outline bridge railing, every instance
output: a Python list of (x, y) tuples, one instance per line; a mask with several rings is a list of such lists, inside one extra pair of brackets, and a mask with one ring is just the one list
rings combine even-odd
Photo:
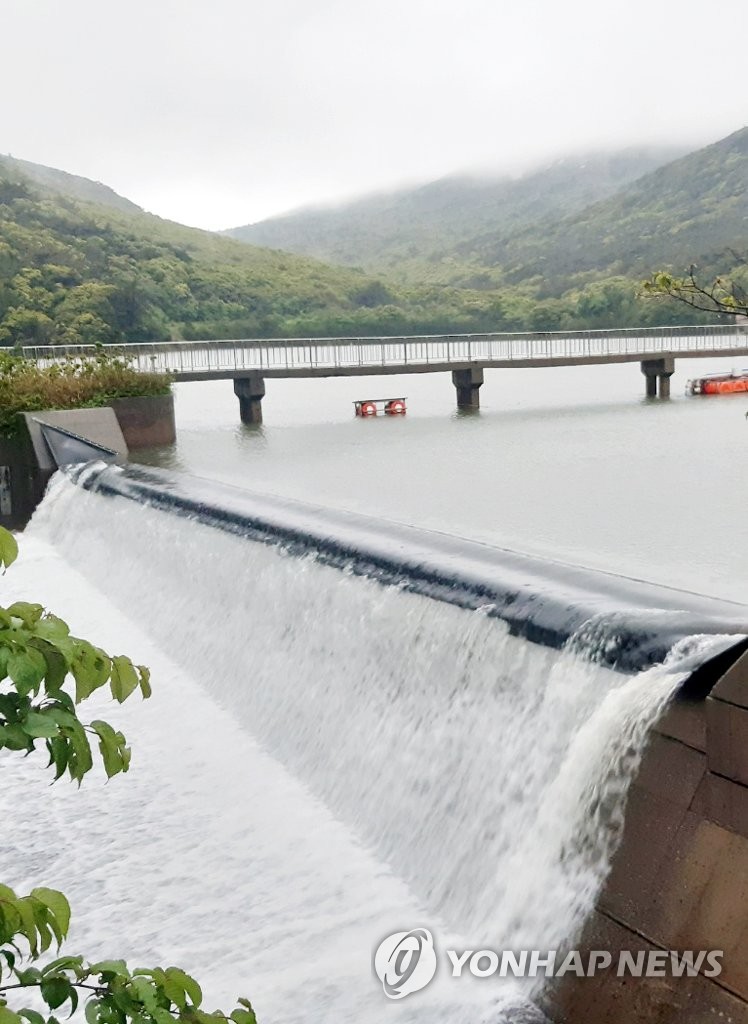
[[(416, 365), (568, 360), (691, 353), (748, 348), (748, 325), (739, 324), (587, 331), (420, 336), (299, 339), (245, 339), (136, 343), (112, 346), (110, 350), (124, 355), (138, 368), (184, 374), (310, 370), (387, 367)], [(68, 346), (27, 346), (22, 349), (25, 357), (46, 365), (65, 359), (89, 356), (98, 351), (94, 345)]]

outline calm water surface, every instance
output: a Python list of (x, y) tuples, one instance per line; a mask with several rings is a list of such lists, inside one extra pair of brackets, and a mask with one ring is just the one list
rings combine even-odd
[[(733, 366), (732, 360), (679, 360), (672, 381), (673, 400), (665, 403), (643, 400), (644, 380), (637, 363), (609, 366), (487, 371), (480, 414), (458, 414), (449, 374), (267, 382), (263, 427), (241, 426), (231, 381), (178, 385), (176, 447), (144, 454), (142, 459), (252, 489), (340, 507), (737, 600), (748, 601), (748, 481), (745, 470), (748, 429), (746, 396), (685, 397), (686, 378)], [(354, 419), (352, 402), (358, 398), (408, 395), (408, 416)]]

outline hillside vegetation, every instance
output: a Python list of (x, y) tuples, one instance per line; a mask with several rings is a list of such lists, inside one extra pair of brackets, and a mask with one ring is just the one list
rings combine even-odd
[(748, 127), (696, 152), (668, 160), (666, 151), (623, 154), (576, 163), (567, 160), (515, 181), (480, 183), (454, 179), (384, 197), (375, 197), (331, 210), (303, 211), (231, 232), (237, 237), (254, 239), (378, 270), (382, 277), (496, 293), (505, 321), (541, 330), (660, 322), (691, 317), (689, 311), (664, 302), (653, 309), (635, 298), (640, 281), (659, 268), (679, 273), (695, 263), (704, 279), (723, 274), (748, 285)]
[(679, 271), (694, 262), (725, 272), (748, 253), (748, 127), (720, 141), (666, 165), (626, 186), (616, 195), (571, 216), (545, 223), (542, 232), (532, 228), (506, 235), (488, 231), (459, 246), (459, 256), (485, 265), (501, 265), (509, 283), (541, 278), (544, 294), (561, 295), (572, 284), (615, 275), (646, 277), (654, 268), (665, 267)]
[(51, 192), (112, 208), (127, 213), (143, 213), (141, 207), (117, 193), (107, 185), (64, 171), (7, 156), (0, 158), (0, 168), (4, 168), (6, 174), (15, 172), (17, 177), (23, 177)]
[(471, 267), (455, 272), (456, 246), (489, 232), (504, 235), (553, 217), (576, 213), (595, 201), (611, 196), (627, 184), (681, 153), (672, 149), (635, 150), (558, 161), (546, 168), (515, 178), (448, 177), (423, 186), (369, 197), (332, 208), (306, 209), (231, 230), (227, 234), (250, 243), (288, 251), (375, 272), (396, 271), (414, 281), (444, 280), (472, 287), (491, 285), (491, 277), (471, 275)]
[[(748, 249), (746, 198), (747, 131), (630, 181), (652, 155), (622, 155), (584, 166), (561, 162), (528, 180), (498, 183), (445, 181), (388, 202), (391, 214), (371, 218), (383, 237), (348, 241), (352, 252), (379, 251), (377, 274), (347, 266), (331, 266), (308, 257), (257, 247), (223, 236), (186, 227), (149, 215), (104, 185), (48, 168), (0, 157), (0, 345), (86, 343), (208, 338), (349, 335), (569, 329), (701, 321), (707, 316), (676, 305), (637, 298), (639, 281), (664, 265), (679, 271), (694, 261), (707, 273), (733, 270)], [(394, 249), (384, 238), (407, 209), (409, 226)], [(609, 198), (584, 206), (602, 192)], [(486, 230), (498, 217), (504, 227)]]
[(86, 343), (191, 338), (264, 336), (451, 330), (454, 324), (486, 329), (496, 323), (493, 298), (431, 289), (405, 293), (355, 270), (327, 266), (314, 260), (248, 246), (215, 234), (186, 227), (116, 204), (81, 200), (84, 191), (100, 196), (105, 186), (37, 167), (32, 181), (22, 162), (0, 158), (0, 344)]

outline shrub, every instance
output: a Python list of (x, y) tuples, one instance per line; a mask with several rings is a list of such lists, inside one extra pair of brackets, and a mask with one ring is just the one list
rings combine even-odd
[(65, 358), (45, 366), (12, 354), (0, 352), (0, 435), (10, 436), (18, 431), (18, 413), (51, 409), (67, 409), (107, 406), (117, 398), (158, 396), (170, 394), (172, 379), (166, 374), (158, 372), (143, 372), (135, 368), (127, 357), (110, 350), (100, 350), (93, 356), (85, 358)]

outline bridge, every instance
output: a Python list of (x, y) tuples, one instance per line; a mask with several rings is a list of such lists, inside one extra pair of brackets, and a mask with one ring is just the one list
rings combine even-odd
[[(561, 332), (462, 334), (458, 335), (299, 339), (267, 339), (130, 343), (115, 347), (140, 370), (168, 372), (177, 381), (233, 380), (243, 423), (261, 424), (266, 379), (377, 375), (435, 372), (451, 372), (459, 410), (477, 410), (485, 369), (563, 366), (639, 362), (645, 379), (645, 393), (648, 398), (668, 399), (675, 359), (748, 355), (748, 325), (742, 324)], [(47, 366), (63, 359), (95, 354), (96, 346), (78, 345), (74, 346), (26, 346), (23, 355)]]

